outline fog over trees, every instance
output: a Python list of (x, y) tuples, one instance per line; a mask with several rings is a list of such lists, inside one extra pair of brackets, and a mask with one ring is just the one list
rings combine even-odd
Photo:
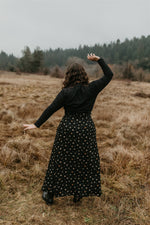
[(150, 34), (146, 38), (143, 34), (139, 39), (135, 37), (130, 40), (126, 38), (122, 43), (118, 38), (115, 42), (111, 42), (108, 44), (102, 44), (104, 45), (96, 44), (90, 48), (88, 45), (79, 46), (78, 48), (61, 49), (63, 48), (43, 50), (38, 47), (32, 52), (28, 46), (25, 46), (22, 52), (22, 57), (18, 58), (13, 55), (14, 54), (9, 55), (3, 51), (1, 51), (0, 56), (0, 70), (17, 71), (32, 73), (36, 73), (44, 71), (48, 71), (51, 67), (56, 66), (62, 66), (66, 65), (66, 63), (69, 57), (77, 57), (84, 60), (84, 61), (89, 64), (93, 62), (88, 61), (86, 57), (88, 53), (92, 52), (99, 56), (104, 57), (107, 63), (114, 64), (122, 65), (124, 62), (128, 62), (132, 63), (138, 67), (136, 68), (141, 68), (144, 70), (150, 70)]

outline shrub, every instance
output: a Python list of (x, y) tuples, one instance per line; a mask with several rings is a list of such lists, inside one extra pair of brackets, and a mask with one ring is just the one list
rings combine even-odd
[(55, 66), (52, 73), (51, 74), (52, 77), (60, 78), (64, 78), (64, 75), (58, 66)]

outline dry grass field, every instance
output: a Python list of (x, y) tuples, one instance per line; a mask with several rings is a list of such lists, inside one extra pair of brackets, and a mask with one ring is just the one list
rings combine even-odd
[(40, 190), (43, 182), (55, 136), (57, 127), (64, 113), (63, 108), (53, 114), (40, 128), (27, 130), (24, 135), (23, 128), (23, 124), (27, 124), (34, 123), (45, 109), (53, 100), (57, 94), (61, 89), (63, 79), (53, 78), (49, 76), (29, 75), (16, 75), (15, 73), (1, 72), (0, 77), (0, 224), (5, 225), (14, 225), (18, 224), (29, 225), (82, 225), (86, 224), (99, 225), (148, 225), (150, 220), (150, 113), (150, 83), (142, 82), (133, 82), (113, 79), (109, 84), (97, 97), (92, 113), (92, 117), (96, 127), (97, 133), (97, 140), (101, 162), (101, 181), (103, 193), (101, 197), (85, 197), (79, 202), (75, 204), (72, 200), (73, 196), (62, 197), (54, 198), (54, 204), (51, 206), (46, 205), (42, 199)]

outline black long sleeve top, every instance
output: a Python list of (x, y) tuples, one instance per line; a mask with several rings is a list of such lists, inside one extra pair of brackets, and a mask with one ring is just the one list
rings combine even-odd
[(39, 128), (44, 122), (48, 120), (51, 115), (62, 107), (64, 107), (65, 112), (91, 112), (92, 110), (97, 96), (101, 90), (105, 88), (106, 86), (111, 80), (113, 76), (113, 73), (102, 57), (97, 61), (96, 61), (101, 67), (103, 71), (104, 75), (100, 78), (91, 82), (87, 85), (82, 85), (84, 84), (78, 83), (72, 87), (67, 87), (62, 89), (58, 94), (51, 104), (47, 107), (38, 119), (34, 124), (35, 126)]

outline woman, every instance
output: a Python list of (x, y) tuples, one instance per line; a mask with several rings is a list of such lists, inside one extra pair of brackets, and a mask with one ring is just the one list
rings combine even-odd
[(72, 63), (67, 69), (62, 89), (58, 94), (54, 100), (45, 110), (34, 124), (24, 124), (25, 130), (40, 127), (51, 115), (62, 107), (64, 107), (65, 113), (57, 128), (55, 139), (43, 185), (41, 189), (43, 192), (42, 197), (48, 205), (53, 203), (53, 196), (58, 197), (72, 195), (74, 196), (73, 201), (78, 202), (83, 196), (101, 196), (102, 192), (101, 190), (100, 167), (100, 159), (96, 139), (96, 128), (91, 116), (91, 112), (98, 93), (111, 81), (113, 74), (111, 70), (105, 62), (103, 58), (91, 53), (87, 55), (87, 59), (98, 62), (104, 73), (102, 77), (89, 83), (89, 79), (83, 67), (77, 63)]

